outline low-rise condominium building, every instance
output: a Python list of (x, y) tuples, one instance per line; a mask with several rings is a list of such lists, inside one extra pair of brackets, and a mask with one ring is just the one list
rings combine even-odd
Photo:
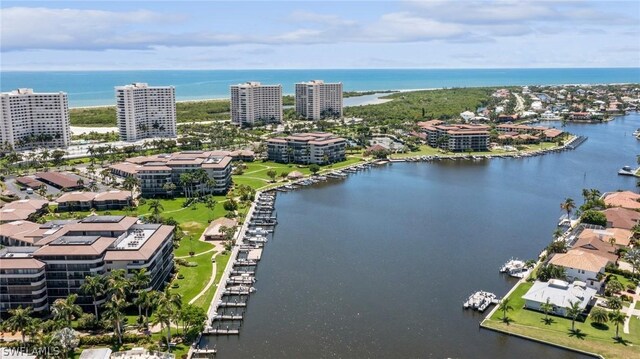
[(324, 165), (325, 164), (339, 162), (346, 159), (346, 149), (347, 141), (343, 138), (337, 137), (330, 133), (321, 133), (302, 133), (291, 135), (286, 137), (272, 138), (267, 141), (268, 159), (276, 162), (285, 163), (314, 164)]

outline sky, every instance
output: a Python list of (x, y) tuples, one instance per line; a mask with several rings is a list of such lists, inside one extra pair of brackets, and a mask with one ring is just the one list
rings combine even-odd
[(0, 4), (0, 67), (2, 71), (192, 69), (323, 69), (346, 68), (522, 68), (589, 67), (640, 67), (640, 1), (536, 0), (331, 1), (165, 1), (161, 0), (95, 1), (15, 1), (3, 0)]

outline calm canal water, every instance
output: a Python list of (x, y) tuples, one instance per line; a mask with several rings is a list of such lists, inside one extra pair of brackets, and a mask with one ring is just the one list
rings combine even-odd
[(634, 165), (640, 144), (631, 134), (640, 124), (640, 115), (630, 115), (607, 124), (566, 126), (565, 130), (590, 137), (578, 150), (531, 158), (449, 162), (395, 164), (352, 175), (346, 180), (278, 195), (277, 208), (279, 223), (274, 237), (267, 245), (257, 273), (256, 293), (251, 296), (239, 337), (209, 337), (204, 345), (217, 345), (219, 358), (489, 358), (577, 358), (582, 356), (543, 345), (479, 329), (478, 324), (483, 315), (462, 309), (462, 302), (473, 290), (489, 290), (502, 297), (515, 282), (498, 274), (498, 267), (511, 257), (534, 258), (549, 241), (561, 212), (558, 204), (568, 195), (581, 204), (581, 188), (608, 190), (635, 188), (635, 179), (616, 175), (622, 165)]

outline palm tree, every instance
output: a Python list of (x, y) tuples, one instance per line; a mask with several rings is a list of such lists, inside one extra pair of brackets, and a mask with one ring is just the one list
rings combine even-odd
[(608, 313), (606, 310), (599, 307), (594, 307), (591, 312), (590, 315), (592, 321), (598, 324), (603, 324), (607, 322), (608, 320)]
[(546, 302), (541, 304), (540, 307), (540, 309), (544, 312), (545, 316), (544, 321), (546, 322), (544, 323), (549, 323), (548, 314), (549, 312), (553, 311), (553, 306), (550, 302), (550, 298), (548, 297), (547, 296)]
[(164, 209), (164, 208), (160, 201), (158, 200), (152, 200), (148, 202), (149, 206), (149, 208), (151, 211), (154, 218), (158, 219), (160, 214)]
[(560, 206), (561, 209), (567, 212), (567, 218), (570, 219), (570, 215), (574, 208), (575, 210), (576, 206), (573, 199), (569, 198), (566, 198), (565, 200)]
[(60, 343), (57, 337), (51, 334), (40, 333), (36, 338), (35, 343), (35, 347), (39, 349), (38, 353), (39, 352), (43, 359), (55, 358), (53, 353), (57, 352), (60, 347)]
[(8, 310), (9, 316), (5, 323), (5, 328), (13, 334), (17, 332), (21, 332), (22, 340), (23, 345), (26, 342), (25, 337), (26, 337), (25, 332), (31, 325), (33, 318), (31, 317), (32, 309), (31, 307), (22, 308), (22, 305), (17, 308)]
[(132, 197), (135, 198), (134, 192), (135, 193), (135, 188), (139, 187), (139, 181), (136, 177), (132, 176), (129, 176), (124, 179), (123, 184), (123, 188), (127, 190), (132, 192)]
[(619, 325), (624, 325), (624, 324), (626, 320), (627, 316), (619, 310), (614, 310), (616, 311), (609, 312), (608, 317), (609, 315), (609, 320), (614, 324), (616, 325), (616, 334), (615, 339), (619, 339), (620, 338), (619, 333)]
[(124, 298), (119, 298), (116, 296), (114, 296), (105, 304), (103, 314), (104, 318), (112, 325), (114, 329), (114, 333), (118, 340), (118, 344), (122, 345), (122, 323), (124, 316), (122, 311), (126, 307), (126, 303)]
[(105, 281), (103, 276), (97, 275), (85, 277), (85, 280), (81, 286), (80, 291), (85, 294), (92, 296), (94, 307), (94, 311), (97, 320), (99, 317), (97, 298), (104, 294), (105, 288)]
[(507, 322), (507, 315), (506, 317), (507, 312), (513, 310), (513, 307), (509, 304), (510, 302), (510, 298), (507, 297), (507, 298), (502, 299), (501, 301), (498, 309), (502, 311), (503, 312), (503, 316), (502, 320), (505, 322)]
[(122, 269), (112, 270), (109, 274), (107, 278), (107, 289), (109, 293), (112, 297), (116, 297), (120, 299), (125, 299), (127, 295), (129, 287), (128, 279), (127, 281), (126, 276), (126, 271)]
[(79, 186), (80, 188), (80, 186), (84, 186), (84, 180), (81, 178), (79, 178), (76, 183), (78, 187)]
[(165, 323), (167, 326), (167, 343), (169, 343), (171, 339), (171, 334), (170, 321), (175, 318), (179, 315), (179, 311), (182, 306), (182, 299), (180, 294), (174, 293), (168, 288), (160, 294), (160, 295), (156, 312), (156, 322), (160, 321)]
[[(130, 282), (132, 286), (136, 291), (136, 300), (141, 297), (141, 293), (146, 292), (146, 290), (149, 285), (151, 279), (149, 274), (146, 268), (144, 268), (135, 272), (134, 272), (132, 277), (130, 278)], [(142, 307), (140, 302), (138, 308), (139, 317), (143, 316), (142, 315)]]
[(140, 296), (136, 300), (141, 303), (145, 310), (145, 327), (148, 328), (149, 322), (149, 315), (148, 313), (149, 309), (156, 305), (160, 296), (160, 292), (154, 290), (152, 291), (141, 291)]
[(167, 343), (167, 347), (170, 352), (171, 348), (170, 344), (171, 340), (171, 333), (170, 324), (172, 316), (171, 310), (165, 307), (159, 305), (157, 309), (154, 314), (154, 318), (152, 322), (155, 325), (160, 324), (161, 328), (161, 333), (166, 325), (167, 329), (167, 338), (166, 336)]
[(607, 307), (611, 309), (618, 310), (622, 309), (622, 302), (621, 298), (616, 296), (611, 296), (613, 297), (608, 298), (607, 303)]
[(217, 203), (213, 196), (210, 196), (206, 198), (205, 206), (209, 209), (210, 213), (210, 215), (213, 215), (213, 212)]
[(66, 325), (70, 327), (73, 319), (78, 317), (82, 314), (82, 310), (80, 306), (75, 303), (77, 299), (78, 295), (76, 294), (72, 294), (65, 298), (60, 298), (55, 300), (52, 306), (52, 312), (56, 320), (66, 321)]
[(632, 265), (632, 272), (634, 275), (638, 269), (639, 271), (640, 267), (640, 248), (635, 248), (629, 249), (625, 255), (625, 259)]
[(569, 300), (570, 306), (565, 308), (566, 310), (567, 316), (571, 318), (572, 320), (572, 328), (571, 330), (575, 332), (575, 321), (581, 314), (583, 310), (580, 306), (580, 303), (577, 299), (575, 302), (570, 301)]

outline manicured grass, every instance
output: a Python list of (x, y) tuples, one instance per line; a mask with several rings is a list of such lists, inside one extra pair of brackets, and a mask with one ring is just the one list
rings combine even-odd
[(607, 272), (606, 274), (611, 276), (610, 279), (610, 280), (614, 280), (614, 279), (618, 281), (623, 285), (624, 289), (625, 292), (627, 288), (627, 285), (631, 284), (635, 286), (635, 284), (632, 280), (627, 278), (622, 275), (618, 274), (615, 274)]
[[(270, 170), (276, 171), (276, 182), (282, 182), (282, 177), (279, 176), (283, 172), (290, 173), (294, 171), (298, 171), (307, 176), (312, 174), (307, 165), (285, 164), (277, 163), (269, 161), (257, 161), (246, 163), (247, 167), (242, 175), (234, 175), (233, 180), (235, 184), (244, 184), (256, 189), (260, 189), (268, 187), (274, 184), (271, 179), (267, 174)], [(355, 156), (349, 156), (346, 160), (341, 162), (327, 165), (321, 167), (319, 174), (329, 170), (335, 170), (349, 166), (362, 161), (362, 158)]]
[(216, 257), (216, 273), (215, 284), (209, 288), (209, 290), (202, 296), (195, 301), (194, 305), (202, 308), (207, 311), (212, 300), (216, 290), (225, 268), (228, 262), (230, 257), (230, 253), (228, 252), (224, 254), (218, 254)]
[(604, 355), (607, 358), (628, 358), (640, 355), (640, 329), (636, 322), (629, 334), (624, 334), (622, 326), (620, 326), (620, 335), (624, 338), (624, 343), (614, 340), (615, 332), (615, 326), (610, 324), (600, 327), (596, 325), (588, 318), (583, 322), (576, 321), (575, 326), (580, 333), (576, 334), (571, 332), (571, 320), (563, 317), (549, 316), (552, 320), (551, 324), (545, 324), (544, 319), (544, 313), (523, 309), (524, 301), (521, 297), (525, 294), (533, 283), (522, 283), (510, 296), (510, 304), (514, 309), (506, 314), (512, 320), (507, 324), (502, 321), (502, 311), (496, 311), (492, 317), (485, 320), (483, 324), (489, 327), (531, 337), (556, 344)]
[(635, 305), (634, 309), (639, 310), (640, 310), (640, 301), (637, 301)]
[[(174, 250), (174, 255), (177, 257), (185, 257), (189, 256), (189, 252), (193, 251), (196, 254), (204, 252), (209, 250), (215, 247), (210, 243), (202, 241), (195, 237), (185, 237), (180, 240), (178, 248)], [(188, 260), (190, 258), (184, 258)]]
[(212, 264), (211, 259), (214, 252), (184, 259), (197, 264), (198, 265), (194, 267), (180, 266), (178, 273), (185, 277), (182, 279), (176, 279), (172, 282), (172, 286), (175, 283), (179, 284), (179, 288), (171, 289), (182, 296), (183, 303), (187, 303), (197, 295), (207, 284), (210, 278), (212, 270)]

